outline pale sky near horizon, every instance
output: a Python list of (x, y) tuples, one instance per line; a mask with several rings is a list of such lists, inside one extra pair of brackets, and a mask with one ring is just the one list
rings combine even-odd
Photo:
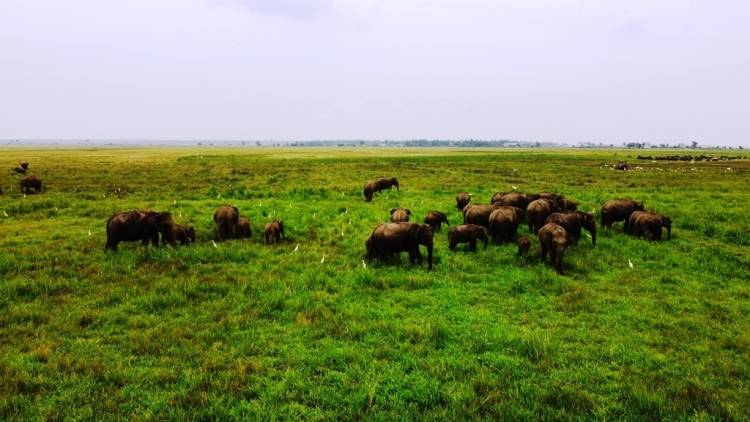
[(704, 145), (750, 145), (750, 0), (612, 0), (149, 0), (0, 0), (0, 139), (161, 139), (290, 140), (321, 139), (508, 139), (551, 142), (698, 142)]

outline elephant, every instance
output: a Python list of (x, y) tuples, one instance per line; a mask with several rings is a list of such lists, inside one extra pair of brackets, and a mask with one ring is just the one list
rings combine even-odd
[(440, 231), (442, 223), (449, 224), (449, 222), (446, 214), (442, 212), (436, 210), (432, 210), (425, 216), (424, 223), (429, 225), (433, 227), (433, 231)]
[(462, 211), (469, 203), (471, 199), (471, 197), (469, 193), (465, 192), (459, 192), (456, 196), (456, 206), (458, 210), (458, 211)]
[(397, 223), (386, 223), (378, 225), (374, 230), (366, 242), (367, 255), (368, 259), (378, 259), (382, 261), (390, 259), (394, 254), (398, 254), (402, 252), (409, 252), (410, 263), (421, 262), (422, 258), (419, 248), (420, 245), (426, 246), (428, 254), (428, 269), (433, 269), (433, 243), (434, 233), (431, 226), (423, 224), (404, 222)]
[(551, 214), (545, 221), (545, 223), (555, 223), (565, 228), (568, 233), (572, 236), (573, 243), (577, 244), (581, 236), (581, 229), (584, 228), (591, 234), (592, 240), (592, 245), (596, 245), (596, 219), (594, 213), (587, 213), (580, 211), (565, 211)]
[(391, 189), (394, 185), (400, 192), (399, 183), (396, 177), (388, 178), (381, 177), (375, 180), (367, 181), (364, 186), (364, 190), (363, 191), (366, 202), (371, 202), (373, 198), (374, 193), (384, 190)]
[(472, 224), (464, 224), (455, 226), (449, 230), (448, 234), (449, 246), (449, 250), (455, 250), (457, 244), (462, 243), (470, 243), (469, 249), (472, 251), (476, 251), (476, 246), (477, 240), (483, 241), (484, 247), (486, 250), (489, 240), (489, 234), (488, 229), (480, 225)]
[(390, 210), (391, 222), (408, 222), (411, 214), (411, 212), (409, 209), (401, 208), (395, 208)]
[(666, 228), (667, 232), (667, 238), (671, 240), (671, 218), (660, 214), (648, 211), (635, 211), (630, 215), (628, 225), (627, 233), (636, 236), (641, 236), (648, 239), (661, 241), (662, 237), (662, 227)]
[(235, 228), (235, 236), (238, 238), (250, 238), (252, 235), (252, 228), (249, 219), (244, 217), (240, 217), (237, 224)]
[(504, 196), (509, 194), (509, 192), (496, 192), (496, 194), (495, 192), (491, 198), (490, 203), (491, 204), (495, 204), (496, 202), (500, 202)]
[(237, 206), (223, 205), (216, 210), (213, 216), (214, 221), (216, 225), (220, 241), (222, 241), (235, 237), (236, 228), (239, 221), (239, 212)]
[(13, 169), (16, 173), (22, 174), (26, 174), (27, 170), (28, 172), (29, 163), (27, 162), (23, 162), (19, 164), (21, 165), (20, 166)]
[(281, 220), (274, 219), (273, 221), (268, 223), (265, 225), (264, 238), (266, 244), (278, 243), (281, 239), (285, 239), (284, 226)]
[(628, 221), (631, 215), (634, 211), (643, 210), (645, 205), (641, 202), (637, 202), (629, 199), (613, 199), (608, 201), (601, 207), (600, 216), (600, 221), (602, 226), (611, 229), (613, 222), (624, 221), (624, 231), (628, 232)]
[(571, 238), (565, 228), (555, 223), (548, 223), (539, 229), (537, 234), (540, 241), (541, 249), (541, 259), (544, 263), (548, 251), (550, 253), (551, 263), (556, 267), (558, 274), (563, 274), (563, 266), (562, 264), (564, 252), (567, 247), (571, 242)]
[(164, 241), (174, 246), (175, 242), (173, 231), (174, 224), (170, 212), (140, 211), (133, 211), (119, 212), (112, 215), (108, 220), (106, 224), (107, 240), (105, 250), (117, 251), (118, 243), (122, 241), (141, 241), (145, 247), (150, 241), (154, 247), (159, 245), (159, 233)]
[(483, 226), (487, 228), (489, 227), (489, 219), (490, 215), (499, 205), (468, 205), (464, 210), (464, 224), (475, 224)]
[(577, 203), (564, 197), (564, 196), (559, 194), (547, 192), (543, 192), (536, 195), (536, 199), (542, 198), (547, 199), (553, 202), (557, 206), (560, 211), (573, 211), (577, 210)]
[(510, 206), (499, 206), (489, 215), (489, 232), (494, 240), (495, 244), (500, 244), (506, 241), (511, 241), (516, 234), (518, 226), (523, 219), (524, 218), (525, 210)]
[(28, 176), (23, 178), (20, 182), (20, 186), (22, 193), (27, 194), (36, 193), (40, 193), (42, 190), (42, 181), (35, 176)]
[(541, 228), (549, 215), (560, 210), (559, 202), (556, 202), (551, 199), (545, 198), (539, 198), (529, 203), (526, 212), (526, 216), (530, 233), (537, 233), (540, 228)]
[[(192, 226), (176, 224), (176, 223), (171, 226), (171, 239), (183, 245), (188, 245), (192, 243), (195, 243), (196, 237), (194, 228)], [(165, 244), (169, 243), (168, 237), (162, 235), (162, 242)]]
[(524, 209), (525, 210), (530, 202), (539, 198), (539, 196), (535, 194), (530, 194), (519, 192), (511, 192), (506, 194), (499, 198), (493, 197), (493, 203), (498, 202), (504, 206), (511, 206)]
[(523, 236), (517, 239), (518, 253), (519, 255), (523, 256), (527, 255), (531, 246), (531, 244), (530, 240), (527, 236)]

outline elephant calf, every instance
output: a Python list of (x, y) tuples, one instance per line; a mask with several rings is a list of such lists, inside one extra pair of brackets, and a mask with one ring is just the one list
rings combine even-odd
[(458, 211), (462, 211), (469, 203), (471, 198), (470, 199), (470, 194), (466, 192), (459, 192), (456, 196), (456, 206), (458, 210)]
[(565, 228), (555, 223), (549, 223), (541, 227), (537, 233), (540, 241), (541, 251), (541, 259), (544, 263), (548, 251), (550, 253), (551, 263), (556, 267), (558, 274), (563, 274), (563, 256), (566, 248), (571, 242), (571, 238)]
[(441, 229), (442, 223), (449, 224), (449, 222), (446, 214), (440, 211), (432, 210), (426, 216), (423, 223), (430, 225), (434, 231), (438, 231)]
[(670, 217), (648, 211), (635, 211), (630, 215), (627, 227), (627, 233), (636, 236), (641, 236), (651, 240), (662, 240), (662, 227), (666, 228), (668, 239), (671, 239), (671, 221)]
[(411, 212), (409, 209), (401, 208), (395, 208), (390, 210), (391, 222), (408, 222), (411, 214)]
[(600, 211), (600, 222), (603, 227), (610, 228), (614, 222), (623, 221), (625, 222), (624, 232), (628, 233), (628, 221), (632, 213), (644, 209), (644, 205), (642, 202), (638, 202), (628, 199), (614, 199), (605, 202)]
[(110, 250), (116, 253), (119, 242), (124, 241), (141, 241), (145, 247), (150, 241), (154, 247), (159, 245), (159, 233), (168, 244), (175, 245), (173, 233), (174, 224), (170, 212), (141, 211), (127, 211), (113, 214), (108, 220), (106, 225), (107, 239), (105, 250)]
[[(183, 245), (188, 245), (195, 242), (196, 238), (194, 227), (186, 225), (173, 224), (171, 231), (171, 239)], [(162, 242), (165, 244), (169, 243), (169, 238), (165, 236), (162, 236)]]
[(283, 221), (274, 219), (272, 222), (265, 224), (264, 239), (266, 244), (278, 243), (280, 240), (285, 238)]
[(525, 236), (521, 236), (523, 237), (518, 238), (517, 242), (518, 250), (518, 254), (522, 256), (527, 255), (531, 246), (531, 242), (529, 238)]
[(249, 219), (244, 217), (240, 217), (237, 224), (235, 228), (235, 236), (238, 238), (250, 238), (252, 235), (252, 230), (251, 225)]
[(488, 231), (484, 226), (473, 224), (464, 224), (455, 226), (448, 231), (449, 250), (455, 250), (458, 243), (470, 243), (470, 251), (476, 251), (476, 245), (478, 240), (483, 241), (485, 250), (487, 248), (489, 237)]
[(496, 245), (506, 241), (510, 242), (516, 234), (518, 226), (523, 219), (524, 215), (524, 210), (510, 206), (499, 206), (490, 214), (489, 221), (489, 233), (493, 238)]
[(433, 241), (434, 233), (432, 227), (425, 224), (410, 223), (387, 223), (378, 225), (367, 240), (366, 245), (367, 255), (368, 259), (378, 259), (382, 261), (389, 260), (394, 256), (402, 252), (409, 252), (410, 263), (421, 262), (422, 258), (419, 248), (420, 245), (426, 246), (428, 254), (428, 268), (431, 270), (433, 266)]
[(23, 178), (20, 182), (20, 186), (22, 193), (26, 194), (39, 193), (42, 191), (42, 181), (35, 176), (28, 176)]

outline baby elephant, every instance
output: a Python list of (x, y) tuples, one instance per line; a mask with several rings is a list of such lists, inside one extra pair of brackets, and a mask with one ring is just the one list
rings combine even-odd
[(477, 240), (482, 240), (484, 244), (484, 248), (487, 248), (489, 238), (489, 234), (486, 228), (482, 226), (473, 224), (464, 224), (455, 226), (449, 230), (448, 234), (449, 246), (449, 250), (455, 250), (456, 245), (460, 243), (470, 243), (470, 251), (476, 251), (476, 246)]
[(237, 224), (235, 228), (235, 234), (236, 238), (250, 238), (252, 235), (252, 230), (251, 225), (249, 219), (244, 217), (240, 217)]
[[(173, 224), (171, 230), (171, 238), (176, 242), (178, 242), (182, 245), (188, 245), (195, 242), (196, 238), (194, 227), (187, 225)], [(162, 243), (166, 245), (169, 243), (169, 238), (166, 236), (162, 236)]]
[(266, 224), (265, 227), (264, 239), (266, 244), (277, 243), (282, 239), (285, 238), (283, 222), (275, 219), (271, 222)]
[(20, 186), (22, 193), (27, 194), (36, 193), (40, 193), (42, 190), (42, 181), (35, 176), (27, 176), (20, 181)]
[(531, 244), (530, 240), (527, 236), (523, 236), (519, 238), (518, 238), (517, 242), (518, 248), (518, 254), (522, 256), (524, 256), (528, 254)]
[(555, 223), (547, 223), (539, 229), (538, 234), (541, 247), (541, 257), (542, 263), (546, 258), (547, 252), (549, 251), (552, 264), (556, 267), (558, 273), (563, 275), (563, 267), (562, 263), (565, 250), (571, 242), (571, 237), (563, 227)]
[(424, 223), (430, 225), (434, 231), (439, 231), (441, 227), (442, 223), (449, 224), (446, 214), (440, 211), (432, 210), (427, 215), (424, 220)]
[(408, 222), (411, 214), (411, 212), (409, 209), (401, 208), (395, 208), (390, 210), (391, 222)]

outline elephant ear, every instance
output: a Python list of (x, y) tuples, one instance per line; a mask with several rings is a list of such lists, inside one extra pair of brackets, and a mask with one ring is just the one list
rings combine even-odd
[(407, 213), (407, 215), (411, 215), (411, 211), (409, 209), (405, 209), (405, 210)]

